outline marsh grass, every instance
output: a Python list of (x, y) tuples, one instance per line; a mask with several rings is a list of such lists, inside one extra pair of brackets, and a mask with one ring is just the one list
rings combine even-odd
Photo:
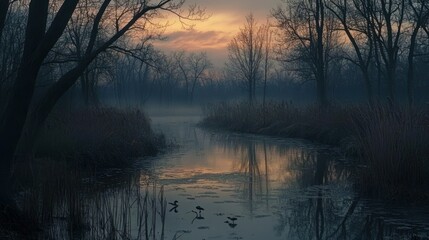
[(321, 110), (315, 106), (298, 107), (288, 103), (271, 102), (264, 105), (258, 103), (251, 105), (244, 102), (226, 103), (208, 106), (204, 109), (205, 117), (200, 125), (212, 128), (241, 132), (307, 139), (322, 143), (338, 146), (351, 157), (357, 157), (366, 167), (357, 171), (357, 188), (365, 196), (394, 200), (410, 200), (419, 201), (429, 199), (429, 110), (424, 108), (416, 109), (380, 104), (372, 106), (334, 106)]
[[(110, 108), (99, 108), (67, 112), (56, 112), (47, 120), (36, 145), (36, 157), (30, 161), (15, 161), (13, 168), (14, 190), (18, 193), (16, 199), (19, 215), (7, 217), (0, 221), (0, 238), (14, 239), (162, 239), (165, 220), (165, 199), (162, 187), (141, 185), (137, 173), (126, 174), (126, 169), (131, 166), (135, 158), (155, 154), (165, 146), (164, 136), (152, 132), (149, 119), (140, 110), (121, 110)], [(109, 168), (122, 169), (111, 179), (103, 179), (100, 184), (99, 179)], [(114, 181), (114, 187), (105, 182)], [(1, 225), (4, 221), (7, 225)]]
[(56, 112), (48, 119), (41, 133), (36, 146), (36, 157), (46, 157), (54, 159), (66, 159), (74, 161), (79, 161), (81, 166), (86, 165), (101, 167), (119, 167), (128, 165), (133, 158), (155, 154), (166, 144), (163, 136), (152, 131), (150, 124), (150, 119), (142, 112), (138, 110), (121, 110), (110, 108), (95, 108), (93, 109), (87, 109), (64, 113), (65, 112)]
[(128, 175), (123, 183), (115, 187), (110, 187), (97, 184), (97, 178), (91, 174), (64, 162), (52, 162), (43, 166), (37, 166), (32, 177), (33, 185), (22, 187), (20, 184), (21, 190), (17, 202), (24, 215), (31, 219), (31, 224), (37, 227), (31, 231), (9, 231), (8, 233), (11, 239), (132, 239), (163, 239), (166, 213), (166, 201), (163, 188), (153, 184), (140, 183), (137, 175)]
[(206, 127), (224, 129), (232, 131), (270, 135), (286, 137), (303, 138), (329, 144), (340, 144), (343, 139), (350, 135), (351, 131), (348, 125), (350, 124), (347, 120), (349, 116), (348, 110), (343, 108), (328, 109), (321, 111), (317, 106), (298, 107), (290, 103), (284, 102), (269, 102), (264, 105), (261, 103), (254, 103), (252, 106), (245, 102), (236, 102), (234, 103), (224, 103), (206, 106), (204, 110), (205, 117), (200, 124)]
[(423, 110), (409, 109), (398, 107), (391, 107), (383, 105), (379, 105), (372, 108), (361, 108), (352, 115), (353, 122), (354, 136), (359, 147), (359, 152), (361, 157), (366, 160), (367, 167), (362, 171), (359, 184), (362, 190), (366, 195), (391, 199), (413, 199), (420, 200), (429, 199), (428, 191), (429, 185), (429, 116), (427, 111)]

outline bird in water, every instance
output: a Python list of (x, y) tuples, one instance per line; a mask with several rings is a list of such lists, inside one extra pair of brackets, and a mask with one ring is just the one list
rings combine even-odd
[(198, 212), (201, 213), (201, 211), (205, 211), (203, 210), (205, 209), (200, 206), (196, 206), (196, 209), (200, 211)]
[(227, 217), (228, 219), (232, 221), (233, 224), (237, 219), (236, 217), (235, 217)]
[(170, 212), (174, 211), (175, 213), (179, 212), (177, 210), (177, 208), (179, 205), (178, 206), (178, 202), (176, 199), (173, 203), (169, 202), (169, 204), (173, 206), (169, 211)]
[(196, 214), (196, 215), (194, 219), (192, 220), (191, 224), (193, 224), (193, 223), (196, 219), (201, 220), (205, 219), (203, 218), (205, 217), (201, 216), (201, 212), (199, 213), (193, 210), (190, 211)]
[(226, 221), (223, 223), (226, 223), (230, 226), (228, 227), (234, 228), (238, 225), (233, 222)]
[(173, 203), (169, 202), (169, 204), (175, 207), (178, 207), (178, 202), (176, 199)]

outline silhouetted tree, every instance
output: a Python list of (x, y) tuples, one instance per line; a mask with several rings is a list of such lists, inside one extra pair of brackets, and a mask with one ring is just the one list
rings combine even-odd
[(25, 25), (24, 22), (24, 16), (21, 11), (19, 11), (20, 6), (18, 4), (14, 4), (9, 7), (10, 10), (6, 19), (5, 25), (2, 31), (3, 33), (0, 37), (0, 111), (1, 113), (7, 101), (7, 97), (11, 87), (11, 83), (15, 76), (19, 63), (22, 52), (22, 48), (21, 44), (23, 41)]
[(251, 14), (246, 17), (246, 22), (243, 28), (241, 28), (239, 33), (233, 38), (228, 46), (229, 58), (228, 67), (237, 74), (239, 79), (245, 80), (248, 93), (248, 99), (251, 104), (254, 101), (256, 93), (256, 82), (262, 70), (263, 62), (264, 43), (266, 38), (266, 31), (264, 30), (267, 26), (259, 25), (252, 14)]
[(266, 98), (266, 94), (267, 82), (272, 66), (271, 57), (272, 59), (271, 52), (272, 54), (271, 48), (272, 50), (272, 39), (273, 31), (269, 28), (271, 27), (269, 22), (267, 21), (266, 25), (265, 26), (265, 33), (264, 54), (264, 70), (263, 99), (263, 104), (265, 108)]
[[(96, 1), (89, 10), (94, 13), (88, 41), (82, 56), (66, 73), (59, 77), (57, 81), (50, 86), (38, 101), (32, 104), (33, 95), (38, 74), (45, 59), (63, 34), (66, 27), (74, 13), (79, 2), (78, 0), (64, 0), (52, 19), (50, 17), (49, 0), (32, 0), (29, 5), (25, 38), (21, 60), (5, 110), (1, 120), (0, 129), (0, 154), (1, 158), (0, 183), (0, 205), (7, 206), (11, 203), (10, 192), (10, 172), (16, 148), (20, 137), (25, 138), (24, 142), (28, 144), (28, 148), (31, 149), (40, 128), (55, 104), (76, 81), (99, 54), (105, 51), (128, 32), (134, 32), (145, 27), (141, 23), (157, 16), (160, 11), (173, 12), (180, 16), (190, 19), (203, 17), (204, 12), (194, 7), (190, 9), (189, 15), (183, 16), (179, 11), (184, 4), (184, 0), (160, 0), (156, 2), (149, 1), (131, 2), (127, 1), (123, 2), (119, 1), (111, 6), (112, 0)], [(100, 24), (104, 21), (114, 21), (114, 28), (109, 31), (100, 31)], [(101, 33), (106, 34), (101, 40)], [(30, 104), (34, 106), (30, 110)], [(26, 126), (24, 133), (24, 122)]]
[(204, 52), (200, 52), (202, 53), (192, 53), (188, 55), (187, 61), (189, 65), (189, 69), (190, 73), (192, 86), (191, 87), (189, 99), (190, 103), (193, 103), (195, 88), (198, 82), (202, 80), (203, 76), (209, 68), (211, 68), (212, 64), (208, 58), (206, 53)]
[(416, 0), (418, 1), (409, 0), (408, 2), (409, 10), (407, 11), (408, 15), (408, 20), (411, 25), (411, 33), (409, 43), (408, 55), (407, 84), (407, 88), (408, 102), (410, 106), (414, 104), (414, 90), (415, 86), (414, 73), (414, 62), (416, 51), (416, 46), (418, 43), (418, 35), (424, 26), (428, 23), (429, 15), (429, 3), (424, 0)]
[(363, 81), (366, 89), (367, 97), (369, 103), (373, 104), (373, 88), (371, 78), (370, 66), (373, 61), (374, 47), (373, 31), (371, 29), (371, 16), (368, 10), (368, 0), (354, 0), (350, 1), (342, 0), (331, 0), (327, 3), (327, 7), (337, 19), (342, 27), (341, 29), (346, 35), (356, 56), (352, 57), (345, 56), (349, 61), (359, 67), (362, 74)]
[(399, 53), (401, 49), (401, 37), (403, 37), (404, 30), (403, 26), (406, 7), (405, 0), (380, 0), (376, 1), (368, 1), (367, 11), (371, 16), (369, 25), (371, 28), (375, 43), (385, 72), (385, 77), (387, 81), (388, 95), (391, 101), (395, 103), (396, 95), (396, 77), (399, 60)]
[(296, 62), (305, 63), (316, 81), (317, 98), (319, 104), (322, 108), (328, 105), (327, 88), (327, 73), (330, 56), (333, 49), (333, 43), (338, 40), (333, 37), (336, 26), (331, 15), (328, 15), (323, 0), (306, 0), (302, 1), (294, 0), (287, 0), (284, 8), (279, 7), (273, 11), (273, 15), (276, 20), (281, 33), (280, 40), (280, 59), (289, 62)]

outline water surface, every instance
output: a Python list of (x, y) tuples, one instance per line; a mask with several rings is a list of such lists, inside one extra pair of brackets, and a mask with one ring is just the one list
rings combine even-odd
[[(140, 183), (153, 182), (163, 187), (168, 202), (178, 201), (178, 207), (168, 203), (165, 226), (165, 239), (296, 239), (410, 239), (414, 237), (429, 239), (429, 209), (406, 206), (390, 206), (381, 202), (359, 199), (354, 192), (352, 182), (354, 169), (340, 152), (330, 147), (295, 139), (283, 139), (243, 134), (215, 132), (197, 127), (200, 116), (152, 116), (152, 122), (155, 129), (164, 133), (167, 139), (172, 140), (174, 146), (168, 151), (155, 157), (141, 161), (138, 166), (143, 169), (140, 174)], [(197, 205), (205, 210), (197, 210)]]

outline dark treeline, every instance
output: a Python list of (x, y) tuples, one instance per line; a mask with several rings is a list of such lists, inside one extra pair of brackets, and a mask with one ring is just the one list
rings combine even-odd
[(338, 102), (372, 103), (386, 100), (391, 103), (421, 104), (428, 101), (429, 82), (427, 78), (428, 74), (429, 33), (428, 29), (429, 5), (426, 1), (385, 0), (315, 1), (302, 1), (286, 0), (281, 7), (272, 10), (272, 19), (263, 24), (258, 23), (250, 13), (239, 32), (229, 44), (229, 58), (223, 70), (207, 70), (197, 82), (196, 87), (189, 98), (189, 73), (184, 75), (182, 63), (184, 52), (172, 54), (162, 61), (161, 68), (169, 77), (159, 78), (153, 86), (152, 101), (169, 102), (183, 101), (188, 102), (195, 97), (201, 102), (217, 99), (225, 99), (225, 95), (246, 97), (250, 100), (270, 98), (300, 102), (310, 102), (315, 100), (323, 106)]
[[(327, 91), (330, 82), (335, 84), (333, 80), (339, 73), (344, 72), (348, 77), (357, 75), (363, 87), (368, 102), (372, 103), (376, 96), (380, 99), (389, 98), (391, 102), (396, 102), (405, 96), (410, 106), (414, 103), (417, 95), (415, 89), (427, 87), (425, 67), (427, 63), (428, 25), (429, 10), (427, 1), (383, 0), (379, 1), (365, 0), (338, 1), (334, 0), (297, 1), (292, 0), (272, 12), (280, 31), (280, 52), (284, 52), (282, 60), (291, 63), (300, 73), (312, 76), (316, 82), (318, 99), (320, 104), (324, 105), (328, 104)], [(420, 93), (416, 99), (423, 100)]]

